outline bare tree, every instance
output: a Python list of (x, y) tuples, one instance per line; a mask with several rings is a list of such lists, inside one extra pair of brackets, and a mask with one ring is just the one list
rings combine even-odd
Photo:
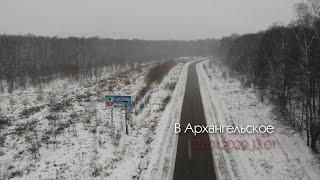
[[(298, 44), (302, 54), (302, 60), (299, 64), (301, 74), (301, 78), (300, 80), (304, 87), (303, 91), (305, 103), (303, 103), (303, 107), (305, 107), (306, 119), (307, 140), (307, 144), (311, 146), (312, 149), (316, 150), (316, 143), (318, 138), (320, 134), (320, 110), (319, 103), (316, 103), (316, 98), (317, 90), (319, 87), (319, 75), (317, 71), (315, 71), (314, 66), (319, 59), (319, 57), (313, 55), (317, 53), (320, 44), (318, 24), (319, 20), (319, 0), (309, 0), (306, 2), (299, 3), (296, 5), (297, 9), (298, 18), (297, 20), (298, 28), (295, 32)], [(317, 112), (317, 108), (318, 110), (318, 115)]]

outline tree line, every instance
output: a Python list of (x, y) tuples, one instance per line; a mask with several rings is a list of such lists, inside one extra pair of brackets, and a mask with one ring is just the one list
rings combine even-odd
[(212, 47), (216, 44), (217, 40), (212, 39), (195, 41), (157, 41), (133, 40), (121, 39), (117, 40), (111, 39), (102, 39), (97, 37), (87, 38), (72, 37), (66, 38), (37, 36), (30, 34), (26, 35), (0, 35), (0, 89), (3, 93), (6, 87), (9, 93), (18, 88), (25, 88), (27, 84), (38, 85), (49, 81), (58, 77), (66, 77), (71, 76), (76, 78), (80, 75), (88, 76), (97, 73), (101, 67), (112, 65), (122, 65), (127, 63), (151, 61), (167, 58), (172, 58), (182, 56), (193, 56), (212, 55)]
[(306, 0), (308, 1), (296, 4), (297, 19), (293, 20), (289, 25), (285, 26), (277, 24), (271, 26), (268, 30), (256, 33), (241, 35), (234, 35), (222, 38), (219, 42), (219, 46), (215, 50), (215, 54), (220, 57), (227, 66), (235, 73), (240, 74), (245, 85), (253, 83), (259, 90), (262, 102), (266, 96), (275, 106), (273, 113), (285, 123), (295, 128), (305, 135), (307, 143), (314, 150), (316, 150), (316, 144), (320, 134), (320, 0)]

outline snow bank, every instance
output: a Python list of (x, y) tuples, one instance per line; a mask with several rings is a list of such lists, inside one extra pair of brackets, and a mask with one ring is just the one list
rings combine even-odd
[[(286, 127), (283, 127), (270, 119), (270, 114), (271, 106), (260, 102), (252, 89), (243, 89), (239, 81), (235, 79), (233, 82), (225, 81), (220, 74), (222, 74), (218, 67), (213, 67), (215, 70), (209, 68), (208, 61), (198, 63), (197, 69), (203, 104), (208, 125), (263, 125), (273, 125), (275, 128), (275, 132), (269, 135), (265, 134), (210, 134), (210, 140), (227, 140), (244, 139), (248, 141), (270, 139), (274, 140), (276, 143), (275, 149), (267, 150), (247, 149), (249, 150), (220, 150), (216, 149), (212, 151), (215, 158), (219, 171), (220, 179), (273, 179), (277, 180), (282, 179), (312, 179), (316, 180), (320, 178), (320, 174), (319, 161), (299, 135), (289, 131)], [(206, 71), (202, 66), (206, 66)]]

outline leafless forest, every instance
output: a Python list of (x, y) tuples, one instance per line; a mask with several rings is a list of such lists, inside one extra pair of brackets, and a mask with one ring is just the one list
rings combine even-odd
[(223, 59), (223, 62), (229, 66), (233, 71), (231, 72), (242, 74), (242, 80), (248, 87), (252, 82), (260, 92), (262, 101), (266, 98), (270, 99), (275, 105), (274, 114), (286, 124), (291, 126), (306, 135), (306, 140), (313, 150), (316, 150), (316, 146), (320, 133), (320, 33), (320, 2), (317, 0), (309, 0), (305, 3), (299, 3), (295, 7), (298, 18), (287, 26), (278, 25), (276, 24), (265, 31), (253, 34), (235, 35), (221, 39), (219, 48), (216, 50), (215, 54)]

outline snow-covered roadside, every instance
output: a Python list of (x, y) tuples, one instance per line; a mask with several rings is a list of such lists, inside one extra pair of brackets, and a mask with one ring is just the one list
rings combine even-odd
[[(175, 89), (179, 89), (180, 83), (179, 77), (184, 66), (184, 64), (178, 64), (178, 66), (172, 69), (159, 85), (154, 86), (151, 90), (152, 91), (147, 93), (145, 97), (150, 96), (150, 103), (145, 105), (142, 111), (136, 116), (132, 117), (135, 129), (130, 130), (132, 135), (125, 138), (118, 148), (118, 151), (126, 151), (126, 153), (122, 155), (122, 161), (118, 163), (117, 168), (107, 179), (144, 179), (144, 177), (150, 177), (154, 168), (159, 168), (164, 163), (162, 158), (166, 154), (160, 154), (160, 149), (169, 146), (169, 144), (161, 138), (166, 137), (167, 131), (165, 125), (169, 119), (165, 118), (168, 111), (166, 106), (164, 111), (161, 111), (162, 106), (162, 102), (166, 97), (171, 96), (170, 102), (167, 106), (174, 101), (171, 91), (166, 90), (166, 84), (173, 82), (178, 82)], [(160, 162), (156, 162), (157, 158)], [(142, 102), (146, 101), (144, 98)], [(155, 175), (161, 175), (160, 173)]]
[[(104, 169), (114, 168), (114, 164), (108, 164), (107, 159), (111, 159), (118, 143), (117, 140), (121, 141), (121, 135), (118, 133), (112, 133), (113, 129), (110, 125), (110, 119), (104, 106), (103, 100), (104, 90), (109, 89), (109, 86), (113, 86), (114, 93), (119, 94), (137, 94), (140, 89), (144, 84), (144, 77), (151, 65), (146, 65), (140, 69), (127, 71), (131, 69), (122, 68), (106, 71), (96, 80), (94, 78), (82, 84), (77, 82), (66, 79), (58, 79), (43, 87), (42, 91), (32, 88), (30, 88), (22, 92), (18, 91), (11, 94), (5, 93), (0, 95), (1, 99), (0, 104), (2, 114), (9, 119), (10, 124), (1, 129), (0, 135), (1, 139), (0, 174), (0, 179), (57, 179), (91, 179), (102, 175), (106, 176), (109, 172)], [(120, 121), (122, 111), (115, 111), (115, 120)], [(98, 159), (104, 162), (105, 166), (100, 166)], [(122, 74), (125, 73), (131, 79), (126, 79)], [(103, 175), (102, 171), (107, 171)], [(99, 156), (107, 158), (100, 158)]]
[(148, 172), (145, 177), (145, 179), (172, 179), (173, 175), (173, 167), (174, 167), (177, 144), (178, 135), (173, 133), (174, 131), (174, 123), (179, 122), (180, 120), (181, 113), (184, 96), (185, 88), (187, 78), (188, 68), (191, 62), (187, 62), (184, 66), (180, 75), (179, 81), (172, 95), (172, 99), (165, 109), (161, 118), (161, 122), (159, 124), (157, 131), (160, 132), (156, 137), (152, 145), (154, 148), (153, 156), (151, 158), (150, 163), (148, 167)]
[(182, 71), (180, 75), (179, 82), (178, 82), (175, 90), (172, 95), (172, 100), (167, 106), (161, 118), (161, 123), (159, 126), (158, 131), (163, 133), (159, 136), (157, 136), (154, 142), (155, 152), (153, 157), (151, 157), (149, 168), (151, 168), (146, 175), (144, 179), (160, 179), (158, 180), (167, 179), (172, 179), (174, 174), (174, 170), (176, 155), (178, 139), (179, 135), (174, 133), (174, 123), (180, 122), (181, 116), (182, 107), (184, 98), (185, 90), (187, 79), (188, 69), (190, 64), (197, 61), (205, 60), (208, 58), (204, 58), (198, 57), (200, 58), (192, 58), (192, 62), (189, 62), (185, 64)]
[[(240, 83), (236, 78), (233, 82), (226, 81), (222, 78), (221, 71), (217, 67), (213, 67), (214, 71), (208, 67), (208, 61), (197, 64), (197, 69), (204, 108), (208, 125), (236, 125), (240, 126), (253, 125), (273, 125), (275, 128), (275, 132), (269, 135), (263, 134), (210, 134), (210, 140), (233, 140), (238, 139), (250, 141), (259, 139), (262, 140), (267, 139), (275, 141), (275, 149), (265, 150), (249, 149), (244, 151), (240, 150), (222, 150), (214, 149), (212, 152), (216, 159), (218, 165), (219, 173), (221, 179), (310, 179), (320, 179), (320, 172), (319, 163), (317, 159), (305, 142), (301, 139), (299, 135), (292, 132), (288, 132), (288, 129), (271, 120), (270, 115), (271, 106), (260, 102), (252, 89), (242, 89)], [(204, 69), (203, 64), (205, 64), (206, 70)]]
[[(97, 81), (82, 85), (66, 81), (58, 80), (46, 87), (40, 92), (31, 88), (30, 90), (11, 94), (1, 94), (1, 101), (2, 111), (10, 120), (11, 124), (1, 131), (1, 140), (0, 173), (1, 177), (16, 179), (139, 179), (150, 176), (155, 168), (159, 175), (168, 173), (162, 173), (162, 167), (167, 168), (170, 164), (161, 152), (168, 151), (167, 158), (175, 146), (172, 143), (174, 138), (169, 136), (170, 134), (165, 127), (169, 120), (178, 119), (178, 114), (170, 113), (172, 109), (179, 109), (175, 106), (180, 100), (173, 95), (182, 96), (184, 76), (180, 76), (185, 70), (185, 63), (178, 63), (159, 84), (154, 85), (134, 109), (129, 128), (129, 136), (124, 133), (124, 109), (114, 109), (114, 127), (110, 123), (110, 109), (104, 108), (103, 95), (108, 93), (109, 86), (113, 86), (113, 94), (130, 95), (136, 96), (144, 84), (144, 78), (151, 64), (144, 66), (141, 70), (127, 71), (123, 73), (114, 75), (106, 74), (105, 78), (101, 78)], [(32, 146), (40, 143), (39, 151), (33, 152)], [(163, 109), (172, 95), (173, 100), (169, 103), (170, 108)], [(175, 92), (173, 92), (172, 85), (178, 82)]]

